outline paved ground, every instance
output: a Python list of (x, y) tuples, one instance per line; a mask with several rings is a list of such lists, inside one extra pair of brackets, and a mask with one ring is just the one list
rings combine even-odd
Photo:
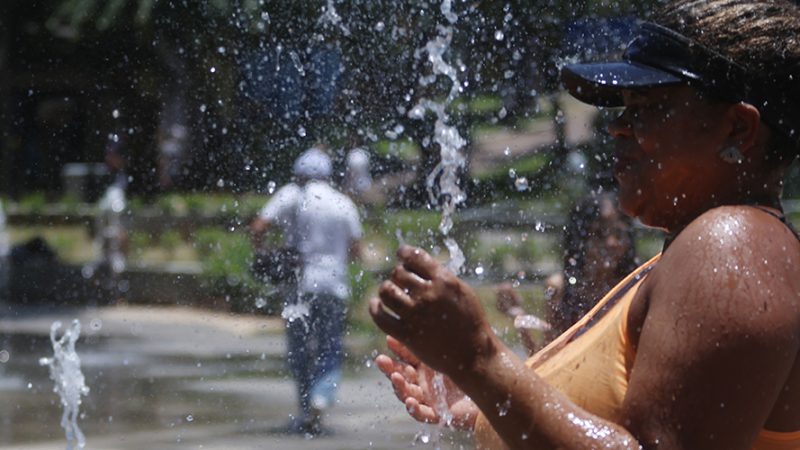
[[(324, 420), (333, 434), (312, 440), (279, 432), (296, 403), (293, 384), (283, 370), (284, 343), (280, 321), (273, 318), (228, 315), (188, 308), (166, 307), (112, 307), (108, 308), (26, 312), (11, 318), (0, 318), (0, 415), (0, 449), (54, 449), (67, 447), (63, 429), (59, 426), (60, 407), (45, 368), (38, 365), (38, 359), (51, 353), (46, 336), (54, 320), (66, 323), (78, 317), (84, 330), (77, 346), (90, 393), (82, 405), (80, 425), (87, 438), (87, 449), (380, 449), (437, 448), (436, 444), (423, 444), (417, 435), (437, 431), (412, 422), (392, 395), (389, 386), (369, 361), (376, 345), (362, 338), (348, 337), (349, 359), (339, 397), (340, 402)], [(467, 438), (449, 433), (437, 445), (441, 449), (472, 448)]]

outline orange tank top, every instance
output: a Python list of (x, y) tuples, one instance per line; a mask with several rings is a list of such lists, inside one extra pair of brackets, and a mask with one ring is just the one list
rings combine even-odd
[[(584, 317), (544, 348), (525, 361), (540, 377), (566, 395), (578, 406), (604, 419), (619, 423), (621, 419), (622, 407), (635, 354), (631, 344), (627, 338), (627, 319), (629, 307), (646, 275), (654, 266), (661, 256), (657, 255), (631, 273), (604, 296)], [(800, 450), (800, 431), (792, 433), (781, 433), (761, 430), (751, 450)], [(477, 450), (498, 450), (507, 448), (481, 413), (476, 420), (474, 436)]]

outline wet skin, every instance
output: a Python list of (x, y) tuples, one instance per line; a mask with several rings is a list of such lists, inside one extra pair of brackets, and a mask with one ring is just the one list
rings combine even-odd
[[(747, 450), (762, 427), (774, 431), (800, 431), (800, 252), (799, 240), (776, 218), (747, 204), (770, 206), (779, 204), (781, 170), (763, 164), (768, 131), (760, 122), (757, 110), (748, 104), (713, 104), (688, 87), (672, 87), (625, 95), (626, 111), (609, 129), (617, 141), (621, 208), (649, 225), (666, 229), (671, 243), (656, 268), (648, 276), (633, 302), (628, 329), (637, 351), (623, 408), (624, 419), (618, 425), (587, 413), (535, 375), (492, 332), (477, 298), (471, 289), (422, 250), (404, 246), (398, 250), (398, 266), (369, 305), (374, 322), (388, 334), (396, 359), (379, 355), (377, 365), (392, 381), (395, 391), (417, 420), (435, 421), (437, 417), (426, 376), (429, 366), (447, 375), (473, 402), (452, 394), (449, 403), (458, 405), (460, 427), (469, 427), (478, 407), (510, 448), (612, 448)], [(741, 164), (730, 164), (719, 159), (719, 149), (735, 144), (746, 157)], [(497, 405), (505, 403), (512, 398), (505, 415), (498, 414)]]

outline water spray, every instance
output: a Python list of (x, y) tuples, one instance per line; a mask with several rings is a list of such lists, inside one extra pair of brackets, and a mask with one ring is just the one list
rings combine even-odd
[(67, 450), (72, 450), (77, 444), (77, 448), (85, 448), (85, 437), (77, 423), (81, 402), (81, 397), (89, 394), (89, 389), (85, 384), (84, 376), (81, 371), (80, 360), (75, 349), (75, 344), (80, 334), (80, 322), (75, 318), (69, 328), (65, 330), (61, 337), (57, 339), (57, 333), (62, 325), (60, 321), (53, 322), (50, 329), (50, 338), (54, 354), (53, 358), (43, 358), (39, 360), (40, 365), (49, 367), (50, 377), (54, 382), (54, 391), (59, 395), (63, 409), (61, 424), (65, 431), (67, 442)]

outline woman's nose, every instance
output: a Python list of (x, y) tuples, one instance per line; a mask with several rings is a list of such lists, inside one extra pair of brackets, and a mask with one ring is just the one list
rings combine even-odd
[(627, 137), (632, 135), (632, 127), (630, 122), (627, 116), (627, 111), (621, 114), (615, 119), (608, 124), (607, 129), (609, 134), (614, 138)]

